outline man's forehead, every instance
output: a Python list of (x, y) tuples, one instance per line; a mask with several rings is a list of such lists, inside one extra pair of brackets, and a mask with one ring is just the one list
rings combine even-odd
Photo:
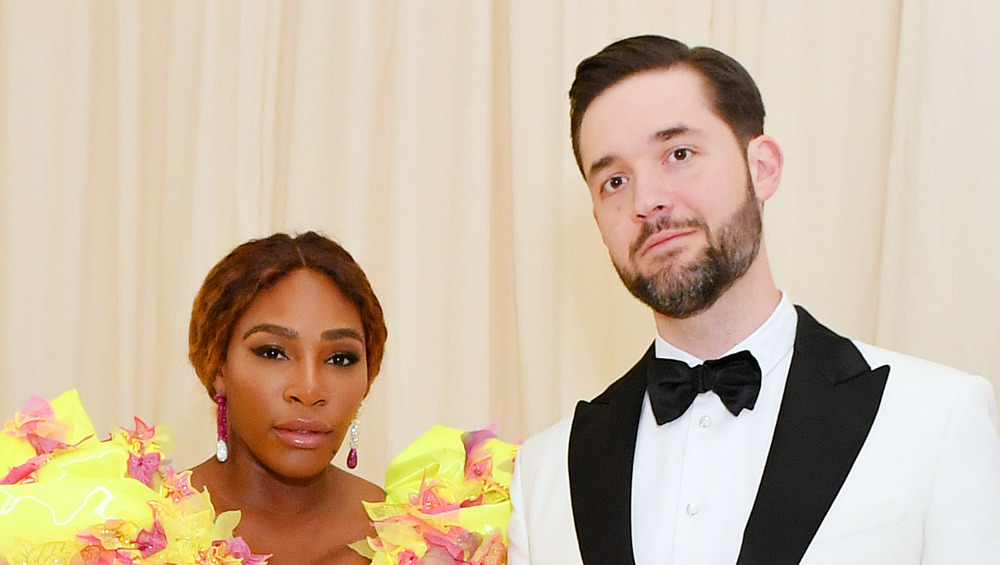
[(582, 117), (579, 138), (581, 156), (585, 170), (590, 170), (597, 161), (603, 161), (612, 149), (623, 144), (659, 142), (673, 137), (704, 134), (706, 122), (718, 120), (707, 94), (703, 77), (696, 71), (684, 66), (676, 66), (669, 69), (646, 71), (629, 77), (608, 88), (594, 99)]
[(686, 66), (679, 65), (666, 69), (656, 69), (637, 73), (621, 80), (605, 89), (590, 102), (581, 119), (581, 130), (588, 123), (600, 118), (601, 114), (619, 114), (622, 110), (635, 109), (640, 105), (665, 111), (673, 109), (680, 111), (687, 108), (711, 109), (712, 105), (706, 80), (699, 72)]

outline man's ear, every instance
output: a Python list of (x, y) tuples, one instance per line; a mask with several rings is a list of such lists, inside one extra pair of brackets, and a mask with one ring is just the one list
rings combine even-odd
[(751, 180), (758, 201), (762, 203), (771, 197), (776, 191), (780, 182), (783, 165), (783, 154), (777, 142), (768, 135), (760, 135), (749, 142), (747, 149), (747, 161)]

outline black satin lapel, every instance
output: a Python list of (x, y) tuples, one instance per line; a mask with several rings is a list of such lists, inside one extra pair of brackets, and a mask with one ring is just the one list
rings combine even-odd
[(803, 309), (798, 307), (798, 323), (793, 356), (772, 442), (756, 499), (744, 533), (743, 544), (737, 565), (790, 565), (799, 563), (844, 482), (868, 435), (878, 410), (889, 373), (888, 365), (872, 370), (853, 344), (820, 324)]
[(574, 520), (583, 563), (587, 565), (634, 565), (631, 531), (631, 488), (636, 436), (646, 384), (645, 369), (646, 360), (654, 354), (651, 346), (643, 359), (624, 376), (613, 384), (602, 394), (590, 402), (582, 401), (577, 405), (570, 434), (568, 454), (569, 479)]

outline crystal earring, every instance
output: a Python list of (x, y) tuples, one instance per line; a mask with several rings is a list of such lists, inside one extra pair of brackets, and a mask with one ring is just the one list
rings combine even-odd
[(358, 454), (357, 450), (359, 433), (359, 421), (362, 409), (361, 405), (359, 405), (349, 428), (350, 442), (350, 449), (347, 458), (347, 464), (348, 468), (353, 469), (357, 467), (358, 459)]
[(225, 462), (228, 457), (228, 447), (227, 443), (228, 439), (226, 396), (221, 394), (217, 394), (214, 398), (217, 405), (217, 436), (216, 457), (219, 462)]

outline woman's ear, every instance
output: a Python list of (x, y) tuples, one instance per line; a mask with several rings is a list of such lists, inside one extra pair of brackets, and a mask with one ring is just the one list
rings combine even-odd
[(213, 390), (215, 391), (215, 395), (225, 395), (225, 381), (224, 376), (222, 371), (220, 370), (219, 374), (218, 374), (213, 378), (212, 383)]
[(747, 147), (747, 162), (751, 179), (757, 200), (762, 203), (771, 197), (776, 191), (780, 182), (783, 165), (783, 154), (777, 142), (768, 135), (760, 135), (750, 141)]

